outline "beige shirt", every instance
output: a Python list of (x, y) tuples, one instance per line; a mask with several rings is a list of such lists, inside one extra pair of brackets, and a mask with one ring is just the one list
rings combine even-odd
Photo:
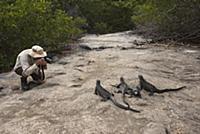
[(34, 72), (36, 72), (40, 69), (39, 68), (34, 62), (34, 59), (29, 55), (32, 50), (30, 49), (25, 49), (27, 50), (23, 50), (17, 57), (16, 63), (14, 67), (14, 71), (15, 70), (18, 68), (22, 67), (23, 70), (22, 75), (24, 76), (28, 76)]

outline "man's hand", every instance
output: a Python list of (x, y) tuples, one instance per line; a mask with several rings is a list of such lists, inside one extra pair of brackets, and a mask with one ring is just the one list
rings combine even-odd
[(35, 64), (38, 66), (46, 66), (47, 64), (47, 62), (42, 58), (37, 60), (36, 60)]

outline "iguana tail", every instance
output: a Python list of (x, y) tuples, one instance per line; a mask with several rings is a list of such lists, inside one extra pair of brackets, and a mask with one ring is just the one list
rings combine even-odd
[(113, 102), (113, 104), (122, 109), (127, 110), (131, 110), (129, 111), (140, 113), (140, 111), (130, 108), (129, 104), (128, 107), (125, 106), (117, 102), (114, 98), (113, 96), (112, 98), (109, 99)]
[(123, 101), (128, 107), (129, 109), (130, 107), (130, 106), (126, 100), (125, 99), (125, 93), (123, 93), (122, 97)]
[(184, 88), (186, 88), (186, 86), (182, 86), (182, 87), (171, 89), (164, 89), (155, 91), (158, 93), (161, 93), (173, 91), (178, 91)]

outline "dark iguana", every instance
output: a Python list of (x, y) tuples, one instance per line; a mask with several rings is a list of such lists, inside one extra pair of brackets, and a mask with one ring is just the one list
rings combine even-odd
[(178, 87), (180, 88), (170, 89), (163, 89), (161, 90), (157, 88), (152, 84), (146, 81), (142, 75), (138, 75), (139, 81), (139, 87), (141, 91), (143, 89), (151, 93), (148, 94), (151, 96), (155, 93), (159, 93), (158, 94), (171, 91), (177, 91), (182, 89), (186, 87), (187, 86)]
[(110, 100), (114, 103), (113, 104), (120, 108), (124, 109), (125, 110), (130, 110), (130, 111), (139, 113), (140, 111), (130, 108), (129, 104), (127, 107), (121, 104), (120, 104), (115, 100), (114, 96), (115, 95), (109, 92), (104, 88), (101, 86), (100, 80), (97, 80), (96, 83), (95, 94), (101, 96), (102, 97), (102, 101), (105, 101)]
[(135, 96), (136, 97), (142, 98), (140, 92), (139, 87), (138, 86), (133, 88), (130, 87), (125, 81), (123, 77), (120, 77), (120, 83), (117, 85), (112, 85), (112, 86), (117, 88), (117, 91), (114, 92), (118, 93), (122, 93), (124, 95), (126, 94), (131, 95), (129, 97)]

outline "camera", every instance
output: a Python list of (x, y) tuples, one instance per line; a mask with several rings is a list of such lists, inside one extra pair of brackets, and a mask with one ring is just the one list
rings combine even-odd
[(52, 59), (47, 56), (45, 58), (44, 56), (44, 60), (48, 63), (50, 64), (54, 61)]

